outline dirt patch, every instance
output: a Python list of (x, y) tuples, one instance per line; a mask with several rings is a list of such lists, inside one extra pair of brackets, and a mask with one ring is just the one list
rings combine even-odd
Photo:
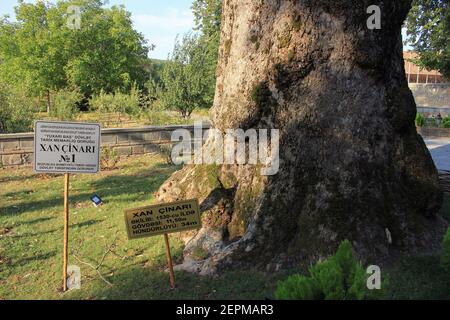
[(72, 206), (76, 209), (79, 209), (91, 207), (93, 205), (89, 202), (77, 202)]
[(11, 227), (8, 227), (4, 228), (0, 228), (0, 238), (8, 236), (10, 236), (14, 233), (14, 229)]

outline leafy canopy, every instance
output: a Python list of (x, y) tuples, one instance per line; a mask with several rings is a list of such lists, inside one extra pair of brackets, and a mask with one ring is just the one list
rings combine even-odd
[(431, 70), (439, 70), (446, 78), (450, 78), (450, 1), (446, 0), (414, 0), (410, 13), (407, 19), (407, 42), (411, 44), (414, 50), (418, 53), (419, 57), (415, 62), (421, 67)]
[[(108, 92), (116, 90), (129, 91), (134, 82), (143, 85), (147, 76), (142, 66), (146, 63), (148, 51), (153, 47), (147, 45), (144, 36), (133, 29), (131, 14), (122, 6), (104, 7), (104, 0), (63, 0), (56, 3), (41, 0), (34, 3), (25, 3), (20, 1), (15, 9), (17, 21), (12, 21), (7, 17), (0, 19), (0, 77), (13, 84), (24, 84), (31, 94), (41, 95), (47, 92), (59, 90), (70, 85), (79, 87), (84, 95), (98, 94), (102, 89)], [(81, 21), (80, 28), (70, 28), (68, 22), (74, 13), (67, 9), (73, 5), (81, 7)]]
[(207, 106), (207, 97), (206, 93), (208, 89), (207, 84), (205, 81), (207, 71), (204, 67), (207, 56), (205, 52), (199, 44), (199, 36), (195, 34), (189, 33), (184, 35), (181, 41), (177, 39), (174, 50), (171, 55), (170, 60), (164, 66), (162, 74), (162, 80), (164, 87), (161, 94), (161, 102), (164, 107), (179, 111), (184, 118), (188, 118), (194, 109)]

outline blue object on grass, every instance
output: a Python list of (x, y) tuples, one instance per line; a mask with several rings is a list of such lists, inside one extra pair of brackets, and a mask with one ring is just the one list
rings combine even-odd
[(91, 200), (94, 204), (97, 207), (103, 204), (103, 202), (101, 198), (97, 195), (93, 195), (91, 198)]

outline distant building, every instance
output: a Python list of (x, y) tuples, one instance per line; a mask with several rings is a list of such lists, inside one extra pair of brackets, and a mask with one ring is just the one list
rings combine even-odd
[(444, 78), (442, 74), (435, 70), (431, 71), (427, 70), (422, 70), (416, 65), (412, 62), (410, 60), (417, 58), (417, 54), (412, 51), (408, 51), (403, 53), (405, 62), (405, 69), (408, 81), (408, 83), (422, 83), (426, 84), (431, 83), (431, 84), (438, 83), (445, 83), (447, 82)]
[(417, 54), (414, 52), (408, 51), (410, 52), (404, 52), (405, 68), (406, 75), (409, 87), (413, 93), (417, 107), (418, 112), (419, 112), (427, 117), (434, 117), (439, 114), (442, 116), (446, 116), (450, 115), (450, 81), (446, 80), (438, 71), (434, 70), (432, 71), (421, 69), (409, 60), (416, 58)]

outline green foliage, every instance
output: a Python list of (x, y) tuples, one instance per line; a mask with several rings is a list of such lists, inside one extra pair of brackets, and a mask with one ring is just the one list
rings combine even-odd
[(421, 115), (423, 114), (417, 113), (416, 116), (415, 123), (416, 121), (416, 126), (421, 127), (423, 127), (425, 124), (425, 118)]
[(203, 81), (205, 85), (205, 102), (208, 106), (212, 105), (214, 97), (216, 80), (216, 69), (218, 61), (218, 57), (220, 41), (221, 23), (221, 19), (223, 0), (194, 0), (192, 7), (195, 19), (195, 29), (201, 33), (199, 40), (200, 45), (204, 51), (206, 57), (203, 66), (205, 72)]
[(441, 266), (449, 276), (449, 280), (450, 278), (450, 228), (449, 228), (444, 238), (442, 245), (442, 252), (440, 260), (440, 264)]
[(161, 83), (153, 75), (146, 84), (151, 104), (158, 99), (158, 104), (164, 108), (178, 111), (184, 119), (189, 118), (195, 108), (210, 107), (214, 99), (216, 80), (216, 71), (219, 50), (222, 4), (222, 0), (194, 0), (192, 7), (195, 19), (195, 30), (199, 32), (185, 34), (181, 41), (177, 40), (173, 51), (169, 58), (169, 62), (165, 64), (161, 73)]
[(102, 148), (101, 153), (101, 157), (100, 161), (101, 167), (102, 170), (107, 171), (112, 170), (117, 168), (117, 163), (119, 162), (120, 158), (117, 152), (114, 148), (104, 147), (106, 148)]
[(169, 165), (174, 165), (174, 163), (172, 159), (172, 147), (169, 143), (169, 145), (160, 145), (159, 148), (161, 156), (164, 158), (166, 164)]
[(133, 86), (129, 94), (118, 91), (115, 92), (113, 101), (113, 105), (114, 109), (113, 112), (116, 112), (134, 116), (138, 116), (141, 112), (140, 101), (140, 90), (135, 86)]
[(443, 118), (441, 125), (442, 128), (450, 128), (450, 116), (446, 116), (448, 117)]
[(120, 125), (122, 121), (121, 116), (125, 114), (137, 117), (141, 116), (143, 109), (140, 102), (141, 100), (141, 91), (136, 87), (138, 86), (133, 86), (129, 94), (118, 91), (114, 93), (107, 93), (101, 90), (99, 94), (92, 97), (89, 101), (92, 110), (93, 110), (100, 114), (108, 114), (109, 119), (108, 124), (113, 121), (112, 116), (118, 116), (115, 120)]
[(83, 97), (81, 93), (78, 88), (73, 89), (61, 89), (54, 95), (54, 99), (53, 106), (50, 110), (50, 115), (57, 118), (59, 120), (73, 120), (76, 116), (79, 110), (78, 107), (78, 103), (80, 103)]
[(158, 100), (162, 93), (162, 84), (153, 78), (150, 78), (145, 84), (145, 88), (147, 91), (148, 103), (151, 104), (155, 103)]
[[(30, 3), (19, 2), (16, 8), (16, 21), (11, 21), (7, 18), (0, 19), (0, 76), (13, 84), (23, 84), (29, 90), (27, 94), (35, 96), (46, 96), (50, 102), (50, 94), (71, 85), (76, 85), (86, 97), (98, 93), (103, 89), (108, 92), (118, 89), (125, 92), (131, 90), (133, 82), (143, 86), (147, 76), (143, 66), (147, 60), (147, 54), (151, 47), (147, 46), (143, 36), (133, 29), (131, 14), (122, 7), (115, 6), (105, 9), (103, 0), (62, 0), (55, 4), (45, 1)], [(81, 29), (71, 29), (68, 24), (70, 17), (67, 9), (72, 5), (81, 6)]]
[(419, 54), (419, 59), (415, 62), (420, 66), (432, 70), (439, 70), (446, 78), (450, 78), (450, 2), (447, 0), (414, 0), (413, 5), (407, 20), (407, 31), (408, 35), (407, 42), (411, 44), (414, 50)]
[[(371, 290), (367, 289), (366, 282), (368, 277), (363, 267), (355, 258), (353, 253), (353, 249), (349, 241), (345, 240), (340, 245), (335, 255), (324, 261), (319, 262), (310, 268), (310, 277), (298, 275), (293, 275), (286, 280), (279, 282), (275, 295), (277, 299), (315, 299), (338, 300), (358, 300), (379, 298), (384, 294), (383, 290)], [(384, 282), (382, 287), (386, 286), (386, 282)]]
[(163, 107), (168, 109), (177, 110), (183, 118), (189, 118), (191, 114), (196, 108), (207, 107), (207, 99), (205, 99), (207, 90), (207, 82), (204, 81), (206, 75), (204, 67), (203, 67), (207, 57), (199, 41), (198, 35), (188, 33), (183, 37), (181, 41), (176, 41), (175, 47), (169, 62), (165, 64), (162, 75), (162, 79), (164, 86), (160, 95), (160, 101)]
[(35, 107), (33, 100), (25, 94), (24, 90), (19, 87), (13, 87), (4, 83), (5, 82), (0, 81), (0, 133), (6, 133), (27, 132), (32, 131), (33, 120)]
[(102, 89), (98, 95), (94, 95), (89, 101), (89, 103), (91, 110), (97, 111), (97, 112), (102, 114), (112, 112), (114, 112), (115, 107), (114, 102), (114, 95), (112, 94), (108, 94), (103, 90)]
[(321, 298), (321, 291), (316, 281), (311, 278), (299, 275), (292, 275), (287, 280), (279, 282), (278, 285), (275, 296), (279, 300), (317, 300)]

